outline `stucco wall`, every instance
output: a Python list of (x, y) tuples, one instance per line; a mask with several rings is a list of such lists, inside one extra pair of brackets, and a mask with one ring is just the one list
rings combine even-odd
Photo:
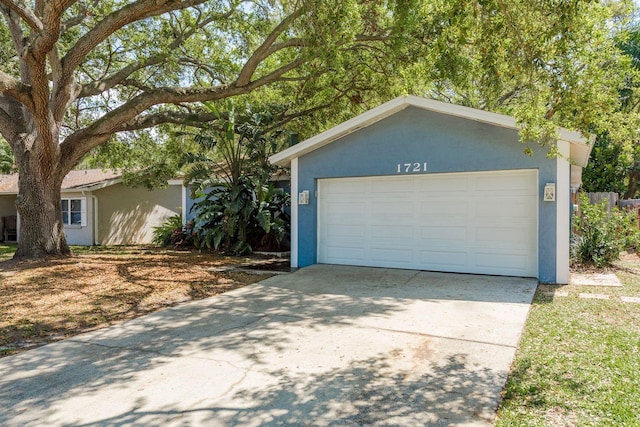
[(170, 216), (179, 214), (182, 202), (182, 185), (171, 185), (167, 188), (150, 191), (143, 188), (130, 188), (120, 184), (110, 186), (93, 192), (97, 198), (98, 204), (98, 240), (100, 244), (107, 245), (151, 243), (153, 235), (153, 228), (160, 225)]
[[(298, 206), (298, 265), (302, 267), (317, 263), (317, 178), (386, 175), (397, 175), (397, 165), (412, 162), (427, 162), (428, 173), (522, 169), (537, 169), (539, 178), (539, 193), (541, 198), (545, 182), (556, 182), (557, 160), (546, 158), (546, 149), (533, 144), (534, 156), (527, 156), (523, 151), (525, 146), (520, 143), (517, 131), (412, 107), (402, 111), (370, 126), (357, 131), (299, 158), (298, 191), (310, 190), (310, 204)], [(540, 199), (539, 204), (538, 272), (540, 281), (554, 283), (556, 278), (556, 203), (544, 202)]]
[(0, 217), (5, 216), (12, 215), (16, 215), (16, 209), (15, 205), (16, 197), (15, 195), (0, 195)]

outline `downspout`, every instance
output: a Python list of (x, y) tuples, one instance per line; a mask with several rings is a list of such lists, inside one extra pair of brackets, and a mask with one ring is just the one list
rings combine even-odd
[(187, 221), (187, 188), (183, 183), (181, 186), (181, 207), (182, 223), (183, 227), (186, 225)]
[(100, 245), (98, 236), (99, 226), (98, 219), (99, 221), (98, 206), (98, 200), (97, 196), (93, 195), (92, 194), (94, 216), (93, 227), (93, 235), (94, 245)]
[(16, 240), (19, 244), (20, 243), (21, 229), (21, 217), (19, 213), (16, 209)]

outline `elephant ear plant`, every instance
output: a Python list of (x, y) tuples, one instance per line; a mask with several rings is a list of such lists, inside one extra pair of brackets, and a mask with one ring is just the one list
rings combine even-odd
[(242, 176), (236, 183), (222, 183), (218, 186), (205, 193), (197, 193), (200, 199), (193, 208), (196, 212), (196, 246), (202, 248), (221, 249), (230, 254), (239, 255), (250, 253), (256, 248), (276, 249), (285, 241), (288, 234), (289, 218), (285, 211), (285, 207), (289, 204), (289, 198), (282, 189), (277, 189), (272, 186), (259, 188), (254, 179)]

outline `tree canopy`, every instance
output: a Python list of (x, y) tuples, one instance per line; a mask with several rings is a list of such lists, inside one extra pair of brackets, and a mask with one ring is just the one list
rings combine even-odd
[(252, 104), (285, 106), (280, 120), (307, 136), (403, 92), (432, 96), (471, 106), (512, 114), (522, 123), (522, 139), (534, 139), (553, 148), (555, 126), (560, 125), (588, 132), (607, 132), (614, 139), (635, 128), (635, 116), (620, 114), (618, 94), (631, 63), (611, 37), (629, 9), (626, 2), (547, 0), (211, 0), (47, 0), (0, 0), (5, 25), (0, 26), (0, 133), (10, 144), (20, 176), (17, 209), (22, 218), (18, 258), (69, 253), (60, 219), (59, 195), (62, 179), (86, 154), (109, 141), (124, 143), (143, 130), (148, 141), (163, 140), (156, 129), (159, 125), (194, 126), (216, 119), (202, 104), (237, 97)]
[[(583, 172), (583, 189), (589, 192), (616, 192), (624, 198), (631, 198), (638, 197), (640, 178), (640, 135), (633, 132), (622, 138), (611, 138), (608, 131), (597, 133), (589, 163)], [(619, 91), (620, 107), (620, 113), (634, 118), (640, 110), (640, 95), (637, 91), (640, 87), (640, 25), (636, 23), (617, 35), (618, 44), (622, 51), (628, 55), (631, 61), (631, 68), (625, 76), (626, 85)]]

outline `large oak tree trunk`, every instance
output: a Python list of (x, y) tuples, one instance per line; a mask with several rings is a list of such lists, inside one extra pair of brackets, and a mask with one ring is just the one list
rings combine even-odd
[(48, 257), (65, 256), (70, 254), (70, 250), (66, 240), (62, 221), (61, 200), (61, 187), (64, 174), (60, 167), (55, 167), (60, 152), (43, 152), (39, 150), (35, 153), (28, 150), (22, 155), (17, 156), (18, 160), (19, 174), (19, 189), (16, 206), (20, 219), (20, 224), (18, 248), (13, 259), (42, 259)]
[(65, 236), (62, 221), (60, 184), (53, 180), (42, 181), (35, 176), (30, 176), (29, 172), (20, 172), (19, 194), (16, 203), (17, 210), (20, 217), (20, 228), (18, 248), (13, 259), (39, 259), (47, 257), (69, 255), (70, 251)]

